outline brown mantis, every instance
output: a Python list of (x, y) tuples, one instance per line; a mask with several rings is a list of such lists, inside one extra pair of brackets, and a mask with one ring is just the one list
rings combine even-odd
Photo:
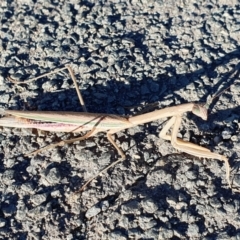
[[(34, 128), (42, 130), (60, 132), (77, 132), (88, 131), (85, 135), (74, 139), (64, 140), (58, 143), (50, 145), (29, 154), (36, 154), (45, 149), (70, 143), (83, 140), (95, 135), (99, 132), (107, 132), (107, 138), (121, 156), (121, 158), (110, 165), (84, 184), (80, 191), (84, 189), (88, 183), (89, 183), (101, 173), (121, 161), (125, 159), (125, 155), (122, 150), (113, 139), (112, 135), (125, 129), (163, 118), (172, 117), (163, 128), (160, 133), (160, 137), (170, 141), (174, 148), (197, 157), (202, 158), (218, 159), (225, 162), (226, 170), (226, 179), (229, 186), (231, 189), (230, 178), (230, 169), (228, 160), (225, 156), (212, 152), (208, 149), (189, 142), (184, 141), (176, 137), (180, 127), (183, 114), (190, 111), (204, 120), (207, 120), (207, 109), (206, 105), (191, 103), (182, 104), (131, 117), (124, 117), (110, 114), (88, 113), (83, 99), (77, 84), (77, 82), (73, 72), (70, 66), (67, 65), (62, 68), (29, 80), (24, 82), (18, 82), (10, 78), (8, 79), (16, 84), (25, 84), (48, 75), (67, 69), (75, 85), (79, 100), (83, 108), (84, 112), (68, 112), (58, 111), (54, 112), (50, 111), (28, 111), (6, 110), (4, 112), (5, 117), (0, 119), (0, 126), (22, 128)], [(166, 133), (172, 126), (172, 132), (170, 135)]]

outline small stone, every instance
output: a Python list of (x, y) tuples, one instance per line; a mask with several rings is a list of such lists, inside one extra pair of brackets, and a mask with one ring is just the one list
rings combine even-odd
[(21, 189), (26, 192), (29, 193), (33, 193), (34, 192), (34, 188), (33, 184), (28, 182), (29, 183), (26, 183), (22, 184)]
[(132, 47), (135, 46), (135, 40), (134, 39), (125, 37), (126, 38), (122, 39), (122, 43), (124, 44), (128, 44)]
[(171, 239), (173, 236), (173, 230), (169, 229), (161, 228), (159, 232), (159, 239), (158, 237), (159, 240), (162, 239)]
[(238, 140), (238, 139), (237, 135), (233, 135), (231, 138), (231, 139), (233, 142), (237, 142)]
[(148, 213), (155, 213), (153, 212), (157, 211), (158, 207), (156, 203), (151, 199), (145, 199), (141, 201), (142, 208)]
[(186, 204), (188, 203), (182, 202), (178, 202), (175, 207), (175, 209), (179, 211), (179, 210), (186, 209), (188, 205)]
[(38, 194), (31, 196), (31, 198), (30, 198), (32, 202), (35, 206), (37, 206), (46, 201), (47, 195), (48, 194)]
[(2, 218), (0, 218), (0, 228), (4, 227), (6, 224), (6, 220)]
[(231, 137), (231, 133), (229, 129), (227, 129), (223, 131), (222, 134), (223, 139), (230, 139)]
[(24, 210), (18, 210), (16, 214), (16, 219), (23, 221), (21, 220), (25, 219), (26, 215), (27, 212)]
[(233, 204), (224, 204), (223, 207), (226, 211), (227, 212), (231, 213), (236, 212), (236, 210)]
[(188, 227), (187, 231), (187, 235), (191, 238), (195, 237), (196, 239), (200, 236), (198, 236), (199, 232), (199, 227), (195, 224), (190, 224)]
[(197, 179), (197, 175), (195, 171), (192, 171), (190, 170), (186, 172), (185, 175), (186, 175), (188, 179), (193, 180)]
[(101, 204), (101, 207), (102, 211), (106, 211), (109, 207), (109, 202), (108, 201), (105, 201), (101, 202), (100, 206)]
[(152, 187), (159, 186), (160, 182), (162, 184), (165, 182), (170, 182), (172, 178), (172, 176), (162, 169), (159, 170), (155, 171), (154, 171), (148, 174), (147, 177), (146, 185), (149, 187)]
[(6, 170), (2, 175), (2, 181), (7, 185), (11, 185), (14, 181), (15, 183), (14, 174), (14, 170)]
[(213, 197), (211, 198), (210, 198), (209, 202), (212, 207), (216, 208), (220, 208), (222, 205), (218, 198), (214, 197)]
[(88, 209), (85, 215), (85, 217), (89, 219), (90, 218), (94, 217), (95, 216), (99, 213), (101, 212), (101, 208), (95, 205), (91, 208), (89, 209)]
[(125, 240), (129, 239), (125, 236), (124, 236), (123, 232), (115, 230), (115, 231), (110, 233), (108, 237), (108, 238), (105, 239), (114, 240), (116, 239), (121, 240)]
[(58, 190), (54, 190), (56, 191), (51, 192), (51, 196), (54, 198), (60, 197), (61, 195), (60, 191)]
[(157, 222), (150, 217), (142, 216), (140, 216), (139, 219), (139, 226), (140, 226), (142, 230), (145, 230), (143, 231), (153, 228), (156, 224), (157, 226)]
[(81, 211), (81, 205), (77, 203), (71, 203), (71, 212), (75, 214), (79, 214)]
[(43, 173), (43, 177), (42, 181), (48, 186), (48, 185), (52, 185), (56, 184), (60, 182), (61, 178), (59, 171), (57, 168), (53, 168), (49, 170), (48, 169)]
[(139, 208), (139, 202), (134, 200), (133, 200), (129, 202), (123, 205), (122, 205), (121, 209), (121, 213), (124, 214), (135, 214), (139, 213), (140, 209)]
[(38, 206), (28, 211), (27, 216), (28, 216), (34, 219), (41, 219), (47, 216), (52, 210), (51, 206), (50, 205), (50, 204), (45, 205), (47, 206)]
[(178, 200), (173, 197), (168, 197), (167, 196), (166, 201), (170, 206), (175, 208), (177, 201)]
[[(9, 158), (5, 160), (7, 161), (4, 162), (4, 164), (6, 168), (11, 168), (15, 165), (16, 161), (15, 159)], [(1, 135), (0, 137), (0, 142), (1, 140)]]

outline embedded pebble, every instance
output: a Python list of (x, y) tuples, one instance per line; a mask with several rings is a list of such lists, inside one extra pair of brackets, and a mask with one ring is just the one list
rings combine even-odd
[(2, 175), (1, 177), (4, 184), (5, 183), (6, 185), (10, 185), (14, 182), (15, 182), (14, 176), (15, 172), (14, 170), (6, 170)]
[(230, 139), (231, 137), (231, 133), (230, 132), (226, 130), (227, 131), (223, 131), (222, 134), (222, 138), (225, 139)]
[(46, 201), (47, 195), (48, 194), (38, 194), (31, 196), (31, 198), (30, 199), (32, 203), (36, 206), (37, 206)]
[(142, 207), (146, 212), (150, 213), (154, 213), (158, 208), (157, 204), (151, 199), (144, 199), (141, 203)]
[(121, 209), (121, 213), (124, 214), (132, 214), (136, 213), (135, 214), (139, 213), (139, 202), (135, 201), (131, 201), (127, 203), (123, 205), (122, 205)]
[(6, 220), (2, 218), (0, 218), (0, 228), (4, 227), (6, 224)]
[(90, 218), (94, 217), (95, 216), (99, 213), (101, 212), (101, 208), (97, 206), (93, 206), (92, 208), (88, 209), (85, 215), (85, 217), (89, 219)]
[(27, 192), (32, 193), (34, 192), (34, 188), (33, 183), (29, 182), (28, 182), (24, 184), (22, 184), (21, 188), (22, 190)]
[(195, 224), (190, 224), (188, 227), (187, 232), (188, 236), (194, 238), (199, 238), (199, 234), (198, 236), (199, 231), (199, 227)]
[(61, 178), (59, 170), (57, 168), (53, 168), (49, 170), (48, 169), (43, 172), (42, 175), (43, 176), (42, 181), (47, 185), (53, 185), (60, 182)]

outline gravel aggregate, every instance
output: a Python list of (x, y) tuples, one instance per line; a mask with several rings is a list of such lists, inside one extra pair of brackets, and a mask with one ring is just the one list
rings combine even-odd
[[(205, 1), (183, 0), (172, 1), (150, 0), (119, 0), (79, 1), (29, 0), (13, 1), (1, 0), (0, 9), (0, 109), (68, 111), (82, 111), (74, 86), (67, 73), (61, 72), (25, 85), (15, 85), (6, 80), (9, 75), (16, 80), (23, 81), (68, 64), (73, 68), (85, 101), (88, 111), (132, 116), (151, 104), (161, 108), (189, 102), (205, 102), (212, 96), (229, 87), (210, 104), (209, 117), (206, 122), (190, 113), (184, 117), (178, 137), (206, 147), (229, 158), (231, 169), (231, 180), (235, 188), (240, 188), (240, 124), (239, 120), (240, 86), (239, 78), (240, 0), (209, 0)], [(116, 141), (128, 158), (97, 178), (81, 193), (76, 193), (85, 182), (119, 157), (116, 151), (107, 140), (106, 134), (99, 134), (87, 140), (42, 152), (36, 156), (24, 155), (63, 138), (77, 137), (75, 134), (51, 133), (28, 129), (13, 129), (2, 126), (0, 133), (0, 239), (95, 239), (150, 239), (174, 239), (235, 240), (240, 239), (240, 194), (229, 189), (225, 176), (225, 165), (217, 160), (200, 159), (177, 151), (166, 141), (157, 136), (166, 120), (165, 118), (117, 133)]]

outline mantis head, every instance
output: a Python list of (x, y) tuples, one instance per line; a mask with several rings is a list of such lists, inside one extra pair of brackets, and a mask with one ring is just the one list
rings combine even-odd
[(212, 97), (213, 96), (208, 95), (207, 100), (205, 104), (194, 104), (192, 111), (194, 114), (200, 117), (204, 120), (207, 120), (208, 114), (207, 112), (210, 106), (214, 99), (218, 97), (228, 89), (232, 86), (230, 84), (230, 86), (224, 89), (224, 90)]
[(208, 114), (207, 112), (208, 106), (207, 104), (194, 104), (192, 111), (194, 114), (200, 117), (204, 120), (207, 120)]

